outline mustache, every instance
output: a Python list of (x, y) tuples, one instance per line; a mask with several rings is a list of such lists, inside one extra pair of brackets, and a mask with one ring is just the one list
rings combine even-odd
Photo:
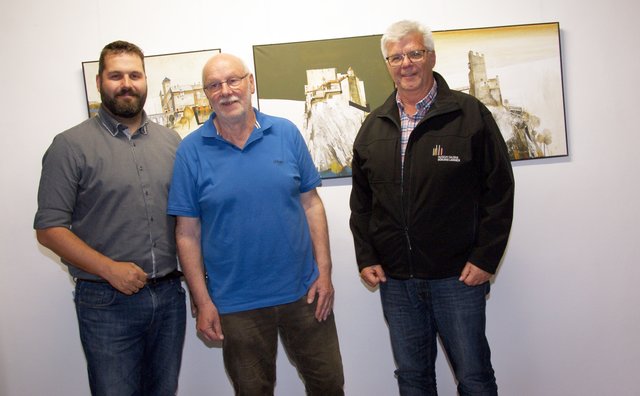
[(219, 103), (225, 105), (223, 104), (228, 104), (237, 101), (241, 100), (240, 99), (238, 96), (234, 95), (231, 96), (223, 98), (221, 98)]
[(138, 98), (140, 98), (140, 94), (133, 89), (131, 88), (124, 88), (117, 92), (115, 96), (117, 97), (127, 95), (134, 96)]

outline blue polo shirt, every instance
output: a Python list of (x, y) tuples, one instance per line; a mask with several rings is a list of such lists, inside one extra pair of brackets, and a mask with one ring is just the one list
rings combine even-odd
[(203, 125), (184, 139), (177, 151), (169, 197), (168, 213), (172, 215), (199, 218), (201, 222), (201, 245), (208, 281), (208, 290), (220, 313), (224, 314), (289, 303), (297, 300), (305, 294), (318, 275), (308, 224), (299, 195), (320, 185), (321, 181), (302, 136), (294, 124), (285, 119), (266, 115), (254, 109), (257, 119), (256, 125), (243, 150), (224, 140), (218, 133), (213, 122), (215, 114)]

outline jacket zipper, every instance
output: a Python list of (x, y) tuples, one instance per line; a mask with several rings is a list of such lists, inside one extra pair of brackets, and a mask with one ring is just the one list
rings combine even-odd
[[(412, 260), (412, 249), (409, 232), (407, 214), (409, 208), (405, 208), (404, 200), (405, 190), (405, 171), (404, 171), (406, 160), (406, 151), (405, 154), (405, 162), (401, 162), (401, 185), (400, 183), (401, 203), (402, 217), (404, 224), (404, 232), (406, 240), (408, 250), (407, 255), (409, 274), (409, 279), (414, 277), (413, 265)], [(400, 147), (398, 147), (398, 155), (399, 153)]]

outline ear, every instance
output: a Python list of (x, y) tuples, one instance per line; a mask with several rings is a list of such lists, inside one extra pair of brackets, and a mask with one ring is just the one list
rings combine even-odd
[(100, 90), (101, 82), (101, 78), (99, 74), (97, 74), (96, 77), (96, 84), (97, 90), (100, 94), (101, 93)]
[(435, 67), (436, 61), (436, 52), (434, 51), (430, 52), (428, 52), (428, 60), (430, 68), (432, 69)]
[(255, 94), (255, 83), (253, 74), (250, 74), (248, 78), (249, 78), (250, 86), (251, 90), (251, 94)]

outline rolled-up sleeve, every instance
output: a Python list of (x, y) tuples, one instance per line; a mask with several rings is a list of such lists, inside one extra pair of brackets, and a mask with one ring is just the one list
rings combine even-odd
[(43, 157), (42, 164), (42, 170), (38, 193), (38, 208), (34, 221), (34, 229), (40, 229), (59, 226), (70, 228), (77, 195), (78, 183), (80, 175), (77, 157), (63, 135), (57, 135)]

